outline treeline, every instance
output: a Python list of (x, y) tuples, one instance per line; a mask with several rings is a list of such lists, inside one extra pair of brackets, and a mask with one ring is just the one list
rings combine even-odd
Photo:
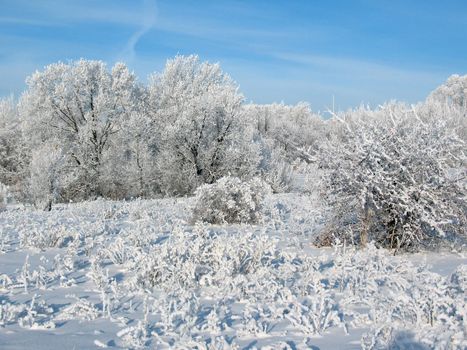
[(282, 190), (280, 172), (287, 170), (294, 157), (290, 153), (317, 141), (324, 122), (304, 104), (292, 107), (281, 105), (262, 106), (246, 105), (236, 83), (215, 64), (200, 61), (197, 56), (178, 56), (168, 61), (163, 72), (152, 75), (148, 85), (139, 84), (136, 77), (124, 64), (119, 63), (109, 70), (103, 62), (83, 60), (49, 65), (27, 79), (28, 88), (17, 102), (10, 97), (1, 101), (1, 169), (0, 182), (9, 186), (18, 199), (39, 204), (57, 202), (77, 201), (99, 197), (121, 199), (133, 197), (182, 196), (191, 194), (200, 184), (211, 183), (228, 174), (246, 179), (259, 174), (269, 179), (278, 190)]
[(334, 114), (328, 121), (313, 113), (305, 103), (291, 106), (281, 104), (263, 105), (247, 104), (236, 83), (215, 64), (200, 61), (197, 56), (178, 56), (168, 61), (163, 71), (152, 75), (148, 84), (141, 84), (123, 63), (119, 63), (110, 69), (101, 61), (80, 60), (68, 63), (55, 63), (27, 78), (27, 89), (19, 99), (7, 98), (0, 101), (0, 183), (6, 185), (17, 201), (30, 202), (42, 208), (50, 208), (54, 202), (78, 201), (100, 197), (116, 199), (191, 195), (200, 185), (213, 183), (226, 175), (246, 180), (260, 176), (276, 192), (291, 191), (299, 186), (301, 191), (318, 194), (329, 211), (328, 233), (321, 235), (321, 243), (343, 238), (359, 242), (375, 239), (388, 246), (408, 246), (444, 235), (465, 233), (466, 146), (467, 76), (452, 76), (423, 102), (413, 106), (392, 102), (373, 110), (364, 107)]

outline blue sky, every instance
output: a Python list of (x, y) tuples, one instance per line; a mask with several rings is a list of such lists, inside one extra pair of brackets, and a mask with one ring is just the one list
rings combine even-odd
[(308, 101), (316, 112), (331, 106), (333, 95), (338, 109), (344, 109), (364, 103), (374, 106), (392, 98), (416, 103), (453, 73), (467, 74), (467, 1), (365, 0), (252, 1), (101, 0), (0, 0), (0, 95), (18, 94), (25, 89), (25, 77), (49, 63), (81, 58), (100, 59), (112, 64), (118, 61), (125, 61), (144, 83), (151, 72), (162, 70), (166, 59), (179, 54), (198, 54), (202, 59), (217, 62), (237, 81), (247, 100), (259, 103)]

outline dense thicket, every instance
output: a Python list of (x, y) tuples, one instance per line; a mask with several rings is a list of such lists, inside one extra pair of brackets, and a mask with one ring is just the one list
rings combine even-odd
[(178, 56), (168, 61), (163, 71), (152, 75), (149, 84), (143, 86), (124, 64), (119, 63), (110, 69), (101, 61), (82, 60), (49, 65), (27, 79), (27, 89), (18, 101), (8, 97), (0, 100), (0, 180), (5, 198), (10, 197), (48, 209), (56, 202), (76, 201), (101, 197), (124, 199), (135, 197), (182, 196), (193, 194), (199, 186), (213, 183), (230, 175), (246, 182), (259, 175), (275, 192), (304, 191), (320, 199), (328, 213), (328, 225), (319, 240), (321, 244), (331, 243), (337, 239), (362, 244), (371, 239), (386, 247), (410, 249), (438, 242), (441, 237), (465, 237), (466, 207), (467, 76), (452, 76), (422, 103), (412, 106), (393, 102), (373, 110), (363, 108), (337, 113), (327, 120), (313, 113), (307, 104), (291, 106), (280, 104), (262, 105), (246, 104), (237, 84), (216, 64), (201, 62), (197, 56)]
[(337, 116), (342, 129), (320, 145), (320, 164), (326, 171), (325, 183), (326, 193), (325, 199), (333, 211), (329, 221), (328, 231), (321, 240), (340, 238), (364, 244), (370, 239), (390, 248), (409, 248), (429, 245), (442, 237), (455, 236), (466, 229), (465, 182), (465, 141), (449, 126), (460, 111), (446, 106), (438, 105), (434, 113), (429, 113), (424, 105), (410, 107), (400, 104), (388, 104), (375, 111), (360, 109)]

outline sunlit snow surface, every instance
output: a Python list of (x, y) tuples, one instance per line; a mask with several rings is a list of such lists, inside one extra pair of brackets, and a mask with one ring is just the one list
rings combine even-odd
[(370, 246), (365, 250), (356, 251), (348, 247), (316, 249), (311, 246), (311, 242), (322, 221), (320, 212), (306, 196), (291, 194), (273, 196), (269, 199), (262, 226), (232, 225), (218, 226), (194, 224), (190, 218), (191, 199), (142, 200), (126, 202), (98, 201), (56, 206), (50, 213), (12, 206), (0, 214), (0, 349), (186, 348), (211, 349), (382, 349), (396, 345), (402, 348), (462, 349), (467, 347), (465, 287), (467, 283), (467, 259), (460, 253), (422, 253), (396, 256)]

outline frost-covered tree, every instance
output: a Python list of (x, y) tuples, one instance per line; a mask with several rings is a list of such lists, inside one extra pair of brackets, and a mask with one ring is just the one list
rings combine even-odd
[(21, 101), (21, 111), (27, 121), (26, 128), (27, 136), (33, 145), (38, 145), (51, 139), (55, 139), (59, 141), (66, 155), (74, 161), (73, 173), (80, 179), (73, 190), (75, 194), (81, 197), (96, 196), (102, 195), (105, 182), (102, 175), (103, 156), (109, 147), (114, 136), (120, 129), (121, 121), (132, 111), (134, 102), (138, 96), (138, 88), (135, 77), (123, 63), (117, 63), (109, 72), (104, 63), (100, 61), (82, 60), (66, 63), (57, 63), (47, 66), (43, 71), (35, 73), (27, 79), (28, 88)]
[(157, 155), (154, 147), (156, 130), (152, 121), (147, 114), (141, 111), (130, 113), (130, 116), (123, 121), (121, 126), (124, 131), (115, 135), (115, 141), (113, 147), (104, 156), (109, 158), (106, 162), (105, 172), (109, 175), (106, 182), (107, 196), (113, 198), (140, 197), (149, 197), (159, 193), (159, 183), (157, 173), (156, 163)]
[(328, 239), (333, 236), (344, 237), (364, 245), (369, 238), (386, 247), (400, 249), (411, 249), (432, 243), (441, 237), (458, 233), (465, 235), (466, 216), (465, 183), (466, 145), (449, 125), (446, 119), (427, 118), (419, 113), (424, 109), (397, 104), (387, 104), (374, 112), (363, 108), (334, 116), (342, 125), (341, 129), (337, 128), (334, 137), (322, 147), (320, 154), (321, 167), (327, 170), (326, 179), (326, 199), (334, 211), (328, 230), (320, 240)]
[(467, 75), (461, 76), (456, 74), (449, 77), (445, 83), (441, 85), (431, 93), (428, 99), (448, 104), (452, 104), (463, 107), (463, 108), (467, 108)]
[(325, 136), (324, 128), (325, 124), (319, 116), (313, 114), (308, 104), (300, 103), (296, 105), (273, 104), (267, 105), (257, 105), (251, 104), (245, 106), (245, 111), (254, 122), (256, 131), (255, 140), (260, 145), (262, 158), (260, 168), (262, 176), (271, 186), (275, 192), (286, 192), (297, 186), (296, 178), (300, 178), (304, 174), (297, 174), (294, 169), (299, 162), (309, 163), (313, 161), (316, 147)]
[(63, 173), (65, 168), (66, 162), (64, 155), (60, 146), (51, 142), (49, 142), (33, 150), (31, 156), (29, 190), (31, 200), (38, 208), (46, 210), (51, 210), (53, 202), (56, 202), (60, 195), (60, 191), (64, 184), (65, 178)]
[(5, 185), (1, 183), (0, 184), (0, 212), (5, 209), (8, 199), (8, 187)]
[(467, 75), (462, 76), (456, 75), (452, 75), (447, 81), (432, 92), (428, 97), (426, 102), (423, 106), (424, 111), (423, 113), (432, 117), (433, 118), (442, 118), (448, 120), (451, 128), (456, 129), (457, 134), (462, 138), (464, 142), (467, 142)]
[(162, 189), (165, 193), (181, 195), (193, 192), (195, 188), (204, 183), (212, 183), (223, 176), (230, 174), (242, 177), (248, 177), (254, 172), (258, 161), (257, 151), (251, 140), (249, 125), (242, 108), (243, 96), (238, 93), (238, 87), (227, 74), (222, 71), (219, 65), (200, 61), (198, 56), (179, 56), (167, 61), (164, 71), (160, 74), (153, 75), (149, 86), (152, 116), (162, 127), (159, 144), (158, 161)]
[(13, 97), (0, 99), (0, 183), (10, 186), (14, 192), (19, 192), (25, 176), (28, 159), (28, 154), (25, 143), (22, 136), (21, 127), (21, 123)]
[(309, 157), (310, 149), (314, 149), (324, 135), (324, 122), (320, 117), (312, 112), (309, 105), (305, 103), (299, 103), (296, 105), (272, 104), (268, 105), (247, 105), (247, 111), (255, 121), (257, 130), (264, 138), (274, 140), (274, 148), (280, 148), (284, 151), (284, 155), (289, 162), (292, 162), (298, 158), (309, 162)]

